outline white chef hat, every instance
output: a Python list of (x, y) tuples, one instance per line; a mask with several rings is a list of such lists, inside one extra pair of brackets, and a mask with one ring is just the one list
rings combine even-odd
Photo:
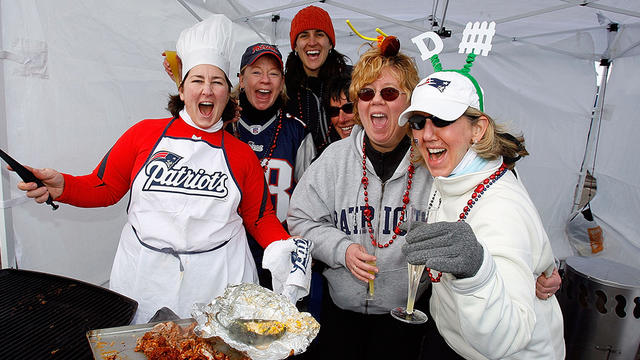
[(182, 67), (183, 81), (188, 72), (194, 67), (201, 64), (210, 64), (218, 67), (228, 76), (232, 43), (232, 22), (225, 15), (219, 14), (214, 14), (208, 18), (182, 31), (177, 42), (176, 47), (177, 53), (182, 62)]

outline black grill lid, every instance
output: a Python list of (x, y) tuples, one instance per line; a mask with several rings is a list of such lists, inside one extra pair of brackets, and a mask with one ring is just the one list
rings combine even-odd
[(0, 359), (93, 359), (92, 352), (85, 333), (89, 330), (129, 325), (135, 314), (137, 307), (137, 302), (129, 298), (104, 288), (76, 280), (55, 275), (31, 271), (11, 269), (1, 269), (0, 274), (0, 338), (2, 342), (0, 349)]

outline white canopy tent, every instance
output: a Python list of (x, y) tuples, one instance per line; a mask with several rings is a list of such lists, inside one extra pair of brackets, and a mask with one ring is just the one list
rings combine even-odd
[[(640, 212), (640, 164), (635, 158), (640, 151), (639, 132), (640, 94), (640, 2), (632, 0), (574, 1), (570, 0), (508, 1), (434, 0), (430, 1), (328, 0), (324, 1), (250, 0), (142, 0), (80, 1), (0, 0), (0, 147), (24, 164), (78, 174), (90, 172), (123, 131), (141, 119), (167, 117), (167, 95), (177, 90), (162, 68), (162, 50), (172, 49), (181, 30), (214, 12), (225, 13), (236, 23), (239, 30), (231, 69), (237, 69), (241, 53), (248, 44), (259, 41), (276, 43), (285, 55), (289, 53), (289, 25), (297, 10), (312, 3), (330, 12), (336, 32), (336, 48), (356, 63), (364, 41), (353, 34), (344, 21), (349, 18), (360, 33), (375, 38), (375, 27), (400, 38), (402, 50), (415, 58), (423, 77), (432, 71), (410, 39), (428, 30), (451, 31), (440, 57), (445, 68), (461, 68), (466, 56), (456, 53), (464, 25), (470, 21), (496, 21), (496, 33), (490, 55), (476, 60), (471, 71), (485, 89), (487, 113), (525, 135), (531, 155), (518, 163), (522, 178), (540, 212), (557, 257), (562, 258), (575, 254), (564, 234), (582, 169), (592, 170), (599, 186), (591, 207), (604, 231), (605, 250), (601, 256), (639, 268), (640, 232), (635, 221)], [(2, 267), (15, 267), (65, 275), (98, 284), (106, 284), (125, 216), (127, 197), (111, 208), (81, 209), (62, 204), (54, 213), (49, 206), (34, 204), (15, 188), (18, 178), (3, 167), (0, 179), (0, 242)], [(592, 118), (597, 89), (594, 63), (606, 58), (612, 64), (602, 113), (597, 108)], [(435, 16), (437, 27), (430, 21)]]

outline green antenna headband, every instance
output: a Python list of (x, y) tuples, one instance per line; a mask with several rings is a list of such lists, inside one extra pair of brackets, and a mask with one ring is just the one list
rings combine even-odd
[(484, 107), (483, 94), (481, 89), (478, 83), (474, 77), (469, 73), (472, 65), (476, 57), (476, 53), (470, 52), (467, 57), (466, 62), (462, 69), (453, 69), (443, 70), (439, 59), (438, 54), (431, 56), (430, 60), (435, 72), (456, 72), (466, 77), (471, 81), (475, 88), (479, 99), (479, 103), (480, 111), (484, 112)]

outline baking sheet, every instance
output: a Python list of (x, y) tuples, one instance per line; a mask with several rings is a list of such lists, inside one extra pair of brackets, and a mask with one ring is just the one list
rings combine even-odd
[[(86, 335), (92, 350), (95, 360), (146, 360), (146, 356), (141, 352), (135, 352), (136, 341), (160, 322), (154, 322), (154, 323), (117, 327), (102, 329), (88, 331)], [(174, 322), (184, 328), (195, 322), (195, 319), (185, 319), (175, 320)]]
[[(143, 324), (87, 331), (86, 335), (93, 353), (94, 359), (99, 360), (147, 360), (146, 356), (141, 352), (134, 352), (137, 340), (156, 325), (164, 321), (160, 321), (147, 324)], [(213, 346), (215, 350), (224, 352), (232, 360), (247, 358), (242, 354), (232, 349), (219, 338)], [(190, 318), (172, 321), (183, 328), (190, 326), (196, 320)]]

